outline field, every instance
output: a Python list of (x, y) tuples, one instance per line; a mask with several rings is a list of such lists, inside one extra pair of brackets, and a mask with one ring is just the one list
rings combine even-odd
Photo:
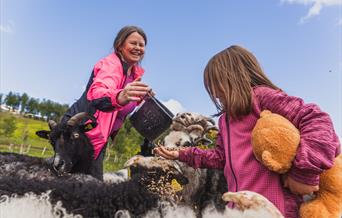
[[(0, 112), (0, 124), (4, 125), (7, 119), (14, 119), (15, 127), (15, 131), (10, 135), (5, 136), (0, 128), (0, 151), (22, 153), (33, 156), (44, 157), (50, 157), (54, 154), (51, 146), (47, 140), (37, 137), (35, 132), (39, 130), (49, 130), (47, 122), (24, 117), (20, 115), (15, 115), (8, 112)], [(122, 168), (124, 163), (132, 156), (139, 151), (139, 145), (142, 139), (132, 128), (131, 130), (129, 123), (125, 123), (124, 127), (120, 131), (115, 140), (115, 147), (111, 142), (107, 144), (106, 155), (104, 165), (105, 172), (114, 171)]]

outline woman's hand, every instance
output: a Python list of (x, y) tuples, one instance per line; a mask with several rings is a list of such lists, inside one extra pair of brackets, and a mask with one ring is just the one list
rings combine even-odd
[(288, 188), (294, 194), (302, 195), (311, 194), (319, 190), (319, 186), (318, 185), (314, 186), (301, 183), (291, 178), (290, 176), (284, 175), (283, 179), (284, 187)]
[(125, 105), (129, 103), (131, 101), (140, 101), (147, 93), (151, 91), (151, 88), (147, 85), (145, 83), (138, 81), (140, 80), (136, 80), (126, 85), (124, 89), (120, 92), (117, 98), (118, 103), (121, 105)]
[(179, 151), (171, 151), (167, 150), (164, 146), (160, 146), (153, 149), (153, 151), (154, 153), (167, 159), (174, 160), (178, 160), (179, 156)]

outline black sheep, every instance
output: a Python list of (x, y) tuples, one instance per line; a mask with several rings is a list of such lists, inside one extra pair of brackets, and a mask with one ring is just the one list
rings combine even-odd
[(167, 166), (167, 170), (158, 167), (158, 164), (154, 164), (149, 168), (135, 164), (131, 165), (132, 176), (130, 180), (116, 184), (108, 184), (89, 176), (81, 174), (66, 174), (62, 176), (55, 175), (48, 165), (40, 158), (10, 153), (0, 153), (0, 196), (5, 195), (10, 196), (14, 194), (21, 196), (29, 192), (39, 195), (50, 190), (50, 200), (52, 204), (56, 204), (60, 200), (68, 213), (79, 214), (85, 217), (114, 217), (117, 211), (126, 210), (134, 217), (140, 217), (150, 210), (158, 208), (158, 202), (161, 200), (168, 200), (173, 201), (176, 200), (166, 194), (160, 189), (153, 189), (147, 185), (154, 181), (160, 181), (160, 177), (165, 177), (164, 183), (158, 185), (169, 185), (173, 179), (184, 185), (187, 181), (177, 169), (172, 166), (172, 162), (165, 160), (160, 160), (163, 167)]

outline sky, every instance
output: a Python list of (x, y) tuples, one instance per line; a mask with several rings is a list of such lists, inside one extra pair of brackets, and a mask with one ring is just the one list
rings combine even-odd
[(341, 139), (342, 129), (342, 0), (175, 0), (171, 1), (141, 0), (120, 1), (112, 0), (58, 0), (0, 0), (1, 11), (0, 30), (1, 37), (0, 80), (0, 93), (6, 94), (10, 91), (27, 94), (32, 97), (49, 99), (61, 103), (70, 105), (81, 96), (95, 63), (112, 52), (112, 43), (118, 31), (125, 25), (137, 25), (144, 29), (148, 38), (145, 56), (141, 66), (145, 69), (143, 81), (151, 86), (159, 100), (163, 101), (173, 112), (189, 111), (209, 115), (215, 114), (216, 110), (203, 86), (203, 70), (210, 58), (220, 51), (234, 44), (243, 46), (255, 54), (265, 72), (274, 83), (289, 94), (303, 98), (305, 102), (318, 104), (322, 110), (330, 114), (337, 133)]

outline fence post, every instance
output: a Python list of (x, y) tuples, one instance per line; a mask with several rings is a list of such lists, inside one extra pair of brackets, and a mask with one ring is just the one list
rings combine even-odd
[(44, 155), (46, 150), (46, 145), (43, 149), (43, 150), (41, 154), (42, 155)]
[(8, 149), (11, 153), (13, 150), (13, 144), (12, 143), (8, 146)]
[(26, 154), (29, 153), (31, 146), (31, 145), (30, 143), (27, 147), (25, 152), (22, 152)]

